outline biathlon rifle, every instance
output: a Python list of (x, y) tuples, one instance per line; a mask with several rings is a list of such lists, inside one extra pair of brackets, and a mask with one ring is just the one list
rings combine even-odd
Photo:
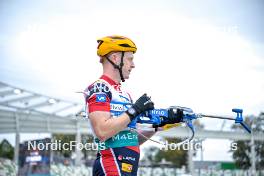
[[(189, 140), (190, 142), (193, 138), (195, 133), (195, 130), (193, 124), (193, 120), (204, 117), (211, 118), (219, 119), (232, 120), (237, 124), (239, 124), (249, 133), (251, 133), (251, 129), (246, 125), (243, 119), (243, 114), (242, 116), (243, 110), (241, 109), (232, 109), (232, 112), (236, 113), (234, 117), (223, 116), (209, 115), (207, 115), (199, 113), (194, 113), (192, 109), (184, 107), (177, 106), (173, 106), (169, 107), (172, 108), (176, 115), (177, 109), (181, 109), (183, 113), (182, 114), (182, 123), (184, 123), (188, 126), (192, 133), (192, 135)], [(129, 126), (131, 128), (136, 128), (136, 123), (143, 124), (148, 124), (153, 127), (158, 126), (161, 124), (165, 124), (168, 120), (168, 109), (154, 109), (149, 111), (148, 111), (137, 116), (135, 120), (130, 123)]]

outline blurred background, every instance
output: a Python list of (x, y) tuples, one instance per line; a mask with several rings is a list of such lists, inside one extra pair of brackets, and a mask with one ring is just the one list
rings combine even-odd
[[(201, 144), (202, 148), (198, 150), (159, 150), (160, 146), (150, 141), (141, 146), (141, 157), (139, 175), (264, 175), (264, 144), (263, 140), (264, 122), (264, 41), (263, 30), (264, 2), (260, 0), (237, 0), (231, 1), (221, 0), (146, 0), (142, 1), (100, 0), (37, 0), (0, 0), (0, 145), (0, 175), (42, 175), (91, 175), (91, 167), (96, 151), (80, 151), (76, 149), (69, 151), (28, 151), (25, 147), (29, 141), (47, 143), (58, 140), (64, 143), (74, 140), (85, 143), (92, 141), (91, 131), (87, 119), (83, 117), (84, 103), (83, 96), (75, 92), (84, 90), (88, 85), (101, 76), (102, 69), (96, 54), (97, 38), (109, 35), (123, 35), (132, 39), (138, 48), (135, 58), (136, 67), (132, 72), (130, 78), (123, 85), (135, 100), (145, 92), (151, 95), (157, 109), (175, 105), (189, 107), (198, 113), (234, 116), (231, 108), (243, 108), (246, 122), (253, 130), (251, 136), (231, 121), (203, 118), (195, 121), (196, 136), (193, 142)], [(187, 128), (183, 126), (155, 135), (154, 140), (176, 142), (189, 135)]]

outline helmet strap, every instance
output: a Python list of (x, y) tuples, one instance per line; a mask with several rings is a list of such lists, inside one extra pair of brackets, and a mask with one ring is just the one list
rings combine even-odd
[(120, 76), (120, 77), (123, 83), (124, 81), (125, 83), (125, 80), (123, 76), (122, 69), (124, 65), (123, 59), (124, 57), (124, 51), (120, 52), (122, 53), (121, 57), (121, 61), (119, 65), (116, 64), (112, 61), (106, 56), (106, 59), (112, 64), (115, 69), (118, 69)]

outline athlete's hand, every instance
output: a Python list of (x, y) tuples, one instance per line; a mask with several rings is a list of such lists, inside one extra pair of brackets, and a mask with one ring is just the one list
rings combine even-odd
[(170, 124), (179, 123), (183, 121), (183, 117), (184, 115), (183, 113), (184, 109), (179, 107), (170, 107), (168, 110), (168, 119), (167, 124)]
[(129, 116), (131, 121), (140, 114), (146, 111), (154, 109), (154, 104), (151, 100), (150, 97), (147, 96), (147, 94), (143, 94), (127, 111), (126, 112)]
[(168, 108), (168, 118), (163, 118), (161, 122), (161, 124), (157, 125), (153, 125), (154, 128), (158, 127), (162, 127), (167, 124), (172, 124), (179, 123), (183, 121), (183, 119), (185, 108), (179, 107), (172, 107)]

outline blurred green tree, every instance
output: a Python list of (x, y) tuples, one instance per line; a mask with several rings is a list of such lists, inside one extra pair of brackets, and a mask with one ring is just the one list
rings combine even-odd
[[(251, 154), (251, 141), (234, 141), (232, 142), (237, 143), (237, 150), (230, 150), (231, 153), (232, 151), (233, 159), (234, 159), (237, 166), (238, 167), (242, 169), (249, 169), (251, 166), (250, 156)], [(264, 114), (262, 111), (258, 117), (250, 116), (252, 117), (247, 117), (246, 116), (245, 121), (251, 128), (252, 132), (262, 134), (264, 134)], [(259, 170), (264, 169), (264, 141), (254, 141), (255, 145), (255, 147), (256, 169)], [(236, 130), (242, 130), (242, 126), (234, 125), (232, 128)]]
[(0, 157), (4, 158), (8, 158), (8, 159), (12, 160), (14, 156), (14, 147), (5, 139), (4, 138), (0, 144)]

